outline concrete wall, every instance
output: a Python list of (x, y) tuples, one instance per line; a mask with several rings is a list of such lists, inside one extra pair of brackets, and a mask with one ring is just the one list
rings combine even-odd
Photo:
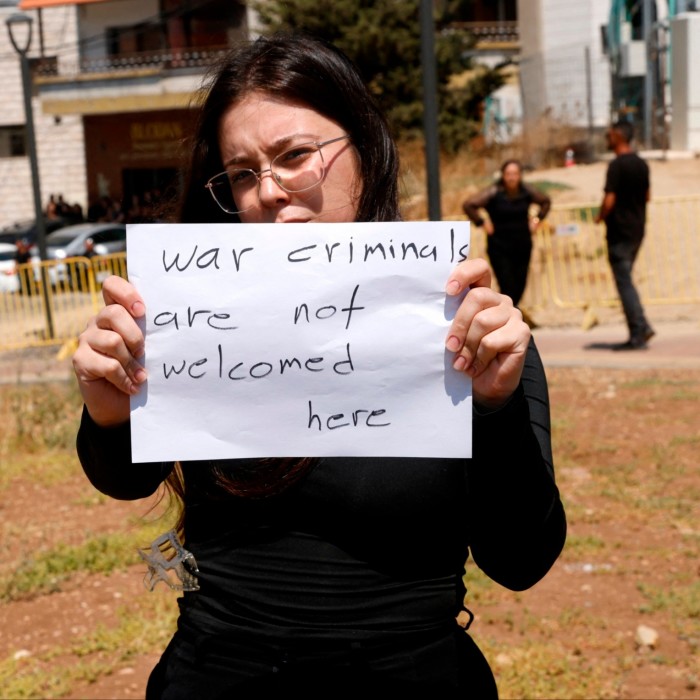
[[(518, 13), (521, 41), (521, 83), (523, 94), (523, 113), (526, 121), (535, 121), (546, 113), (567, 124), (583, 127), (589, 124), (588, 107), (589, 98), (592, 106), (593, 127), (601, 127), (608, 123), (609, 116), (610, 82), (608, 62), (602, 51), (600, 26), (606, 23), (609, 6), (608, 0), (582, 0), (576, 3), (569, 0), (518, 0)], [(586, 77), (586, 49), (589, 53), (591, 80), (590, 97)]]
[(672, 150), (700, 152), (700, 13), (684, 13), (671, 20), (672, 44), (672, 83), (671, 92), (672, 114), (670, 141)]
[[(81, 117), (71, 116), (55, 120), (53, 115), (43, 113), (40, 100), (33, 98), (33, 109), (42, 200), (45, 206), (50, 194), (62, 194), (69, 203), (78, 202), (84, 207), (86, 203), (85, 159)], [(18, 220), (35, 218), (29, 157), (1, 157), (0, 162), (0, 227)], [(4, 24), (5, 19), (13, 10), (0, 7), (0, 73), (3, 77), (3, 104), (0, 113), (0, 125), (25, 125), (22, 84), (18, 58), (9, 41)], [(62, 6), (42, 11), (44, 55), (74, 61), (77, 48), (76, 6)], [(38, 57), (40, 52), (38, 11), (26, 12), (34, 19), (32, 41), (29, 57)]]

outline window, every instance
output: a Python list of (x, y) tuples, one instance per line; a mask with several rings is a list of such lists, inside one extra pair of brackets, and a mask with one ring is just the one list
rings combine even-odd
[(10, 125), (8, 126), (0, 126), (0, 158), (23, 157), (27, 155), (26, 135), (24, 125)]
[(95, 234), (92, 238), (95, 243), (109, 243), (117, 241), (122, 241), (126, 239), (126, 233), (125, 229), (116, 229), (114, 230), (109, 230)]

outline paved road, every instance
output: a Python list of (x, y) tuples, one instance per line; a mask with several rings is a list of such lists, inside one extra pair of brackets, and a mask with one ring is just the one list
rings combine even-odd
[[(546, 367), (569, 366), (587, 366), (617, 368), (700, 368), (700, 323), (695, 320), (683, 321), (653, 322), (657, 333), (645, 351), (615, 352), (608, 346), (627, 340), (626, 327), (621, 323), (599, 325), (589, 330), (582, 330), (577, 327), (539, 327), (532, 332)], [(54, 347), (0, 353), (0, 384), (57, 380), (73, 381), (70, 357), (57, 358), (58, 349)]]
[(610, 346), (627, 340), (627, 330), (624, 324), (609, 324), (597, 326), (589, 330), (582, 330), (578, 328), (535, 328), (533, 335), (546, 366), (590, 366), (624, 368), (700, 368), (700, 324), (695, 321), (654, 322), (657, 335), (650, 341), (648, 349), (615, 353)]

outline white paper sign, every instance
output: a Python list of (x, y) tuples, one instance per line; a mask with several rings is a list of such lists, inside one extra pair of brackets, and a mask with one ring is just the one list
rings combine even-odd
[(355, 456), (467, 457), (471, 456), (471, 382), (467, 375), (452, 370), (452, 354), (444, 349), (446, 335), (460, 299), (445, 296), (444, 287), (450, 271), (468, 255), (470, 229), (467, 222), (306, 224), (130, 224), (127, 239), (129, 278), (145, 299), (146, 369), (149, 379), (131, 403), (132, 456), (135, 462), (256, 457)]

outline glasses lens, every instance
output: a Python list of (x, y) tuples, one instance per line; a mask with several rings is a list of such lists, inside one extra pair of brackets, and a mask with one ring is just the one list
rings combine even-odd
[[(291, 148), (275, 157), (271, 162), (270, 169), (261, 171), (261, 177), (271, 171), (276, 183), (287, 192), (300, 192), (314, 188), (322, 181), (325, 169), (321, 148), (314, 143), (305, 143)], [(232, 214), (245, 212), (257, 205), (259, 194), (258, 186), (260, 182), (259, 176), (255, 171), (248, 169), (233, 169), (214, 177), (206, 184), (218, 205), (225, 211)]]
[(298, 192), (313, 188), (321, 182), (324, 172), (324, 162), (319, 147), (312, 143), (296, 146), (275, 157), (271, 164), (271, 169), (276, 177), (278, 184), (288, 192)]
[(229, 213), (238, 213), (246, 211), (257, 202), (257, 177), (254, 171), (246, 169), (234, 169), (212, 178), (209, 183), (211, 194), (222, 209)]

